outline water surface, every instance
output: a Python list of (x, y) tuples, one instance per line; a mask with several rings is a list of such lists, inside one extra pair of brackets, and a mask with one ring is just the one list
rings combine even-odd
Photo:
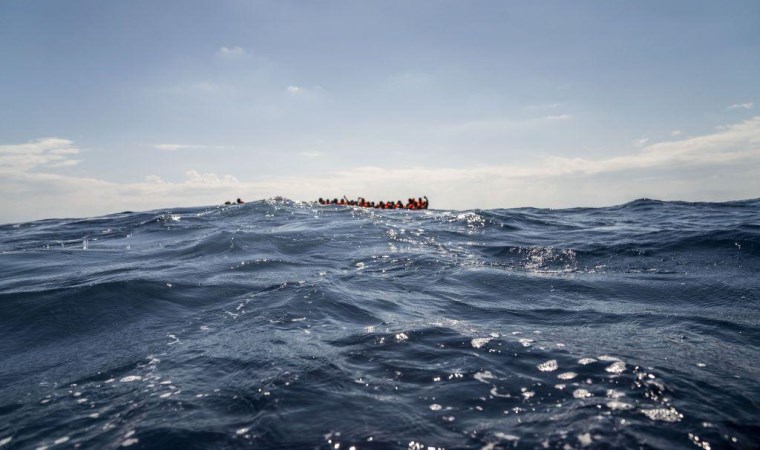
[(235, 448), (414, 449), (497, 448), (757, 448), (760, 437), (760, 201), (688, 203), (641, 200), (611, 208), (554, 210), (386, 211), (306, 204), (276, 199), (242, 205), (117, 214), (89, 219), (49, 220), (0, 226), (0, 449), (144, 447), (154, 449)]

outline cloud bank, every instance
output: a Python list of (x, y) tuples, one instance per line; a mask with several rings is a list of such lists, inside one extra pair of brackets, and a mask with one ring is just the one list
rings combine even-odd
[(195, 170), (186, 171), (183, 181), (166, 181), (153, 175), (140, 182), (122, 184), (100, 179), (61, 175), (55, 172), (57, 167), (77, 164), (78, 149), (69, 139), (47, 138), (23, 144), (0, 146), (0, 190), (18, 194), (0, 199), (0, 223), (56, 216), (87, 216), (125, 210), (141, 210), (165, 207), (216, 204), (239, 197), (251, 200), (279, 195), (294, 199), (311, 200), (321, 197), (362, 196), (378, 200), (399, 199), (426, 194), (431, 198), (433, 207), (462, 209), (528, 206), (551, 207), (597, 206), (621, 203), (640, 197), (715, 201), (760, 197), (760, 115), (705, 135), (648, 144), (632, 153), (602, 158), (579, 158), (556, 157), (542, 159), (526, 165), (503, 165), (450, 168), (413, 167), (409, 168), (353, 167), (306, 177), (281, 177), (255, 181), (242, 181), (231, 175), (221, 175)]

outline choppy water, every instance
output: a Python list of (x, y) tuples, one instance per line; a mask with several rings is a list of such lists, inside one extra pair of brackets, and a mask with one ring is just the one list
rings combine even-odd
[(477, 211), (385, 211), (308, 205), (277, 199), (244, 205), (119, 214), (82, 220), (51, 220), (0, 226), (0, 448), (263, 448), (400, 449), (459, 448), (759, 448), (760, 430), (760, 199), (711, 205), (641, 200), (611, 208), (558, 210), (528, 209)]

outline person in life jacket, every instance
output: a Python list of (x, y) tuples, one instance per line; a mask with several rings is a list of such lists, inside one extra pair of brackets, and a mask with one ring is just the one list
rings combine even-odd
[[(428, 209), (429, 203), (427, 196), (417, 198), (409, 197), (405, 205), (401, 200), (395, 201), (385, 201), (373, 202), (368, 201), (363, 197), (358, 197), (358, 200), (349, 199), (345, 196), (341, 199), (334, 198), (331, 200), (328, 198), (324, 199), (320, 197), (318, 201), (320, 205), (331, 205), (356, 206), (364, 208), (385, 209), (406, 209), (411, 210)], [(241, 199), (238, 199), (238, 203), (243, 203)]]

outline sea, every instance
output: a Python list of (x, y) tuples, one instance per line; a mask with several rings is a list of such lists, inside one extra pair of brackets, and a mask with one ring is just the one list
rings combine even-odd
[(606, 208), (457, 210), (380, 210), (306, 203), (274, 198), (245, 204), (120, 213), (85, 219), (54, 219), (0, 226), (0, 450), (21, 449), (455, 449), (760, 449), (760, 200), (713, 203), (669, 202), (645, 199)]

